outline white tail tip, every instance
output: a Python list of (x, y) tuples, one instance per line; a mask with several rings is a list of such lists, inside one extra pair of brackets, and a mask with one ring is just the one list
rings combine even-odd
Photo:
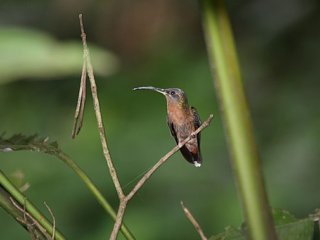
[(198, 162), (194, 162), (194, 166), (196, 167), (200, 167), (201, 165), (202, 164)]

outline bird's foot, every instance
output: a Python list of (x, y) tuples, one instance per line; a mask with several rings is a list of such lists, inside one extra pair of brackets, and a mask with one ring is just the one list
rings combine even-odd
[(196, 138), (197, 134), (192, 133), (190, 136), (191, 139)]

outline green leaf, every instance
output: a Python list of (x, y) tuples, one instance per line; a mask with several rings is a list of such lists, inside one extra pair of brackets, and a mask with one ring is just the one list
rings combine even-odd
[(273, 209), (272, 214), (273, 212), (273, 218), (276, 225), (276, 228), (277, 234), (280, 240), (312, 240), (314, 229), (314, 223), (312, 219), (310, 218), (299, 220), (292, 214), (286, 210), (278, 209)]
[(311, 240), (313, 239), (314, 229), (314, 223), (311, 219), (307, 218), (308, 219), (299, 220), (295, 222), (278, 226), (276, 226), (277, 233), (280, 240)]
[(17, 134), (7, 139), (4, 139), (3, 136), (0, 136), (0, 151), (5, 152), (17, 151), (22, 150), (27, 150), (39, 152), (42, 152), (55, 155), (59, 154), (61, 151), (58, 147), (58, 143), (54, 141), (50, 142), (48, 137), (44, 138), (39, 137), (36, 135), (29, 136), (25, 136), (21, 134)]
[(242, 235), (240, 230), (235, 228), (235, 227), (230, 226), (225, 229), (225, 232), (219, 234), (215, 236), (210, 237), (209, 240), (245, 240), (244, 236)]
[(294, 222), (298, 220), (295, 216), (288, 211), (287, 210), (279, 209), (273, 209), (272, 212), (274, 223), (276, 225), (280, 225), (288, 223), (290, 223)]
[[(83, 62), (83, 50), (80, 37), (78, 41), (71, 41), (63, 42), (55, 39), (47, 33), (35, 30), (13, 27), (0, 27), (0, 50), (1, 54), (0, 63), (0, 84), (15, 80), (31, 78), (41, 80), (56, 77), (61, 77), (71, 75), (80, 76)], [(118, 67), (118, 62), (116, 57), (109, 52), (101, 48), (94, 46), (90, 46), (93, 58), (92, 60), (96, 74), (107, 75), (114, 73)]]
[[(276, 229), (277, 235), (279, 240), (319, 240), (319, 225), (314, 223), (314, 217), (307, 218), (299, 220), (294, 215), (289, 212), (285, 210), (277, 209), (272, 210), (274, 221), (276, 225)], [(241, 230), (234, 227), (227, 227), (224, 232), (211, 237), (210, 240), (245, 240), (246, 232), (244, 227), (241, 228)]]

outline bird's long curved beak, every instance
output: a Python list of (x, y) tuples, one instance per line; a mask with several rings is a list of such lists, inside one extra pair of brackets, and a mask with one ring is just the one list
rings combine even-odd
[(143, 87), (137, 87), (132, 89), (135, 90), (150, 90), (158, 92), (164, 95), (165, 95), (167, 94), (165, 90), (165, 89), (158, 88), (150, 86), (141, 86)]

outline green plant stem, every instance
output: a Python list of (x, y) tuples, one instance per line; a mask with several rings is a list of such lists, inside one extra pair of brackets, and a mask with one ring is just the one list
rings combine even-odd
[(42, 227), (42, 232), (40, 229), (34, 222), (27, 214), (27, 210), (20, 210), (13, 204), (13, 200), (14, 201), (16, 205), (17, 203), (11, 195), (4, 189), (0, 186), (0, 206), (5, 210), (19, 223), (30, 233), (33, 238), (38, 239), (50, 239), (51, 237), (47, 232), (46, 234), (43, 228)]
[[(15, 135), (8, 139), (3, 139), (0, 135), (0, 151), (19, 151), (23, 150), (39, 152), (45, 153), (56, 157), (60, 159), (76, 173), (84, 183), (85, 185), (93, 195), (108, 214), (115, 220), (116, 216), (115, 212), (111, 206), (87, 175), (73, 160), (59, 149), (56, 142), (49, 142), (46, 137), (45, 139), (39, 138), (35, 135), (31, 136), (24, 136), (19, 134)], [(130, 240), (134, 239), (134, 237), (127, 227), (122, 224), (121, 231), (126, 238)], [(1, 179), (3, 182), (5, 178)], [(1, 180), (0, 184), (2, 184)], [(10, 187), (10, 183), (8, 186)]]
[[(58, 157), (70, 167), (81, 179), (89, 190), (94, 196), (100, 204), (105, 210), (112, 218), (115, 222), (116, 218), (116, 213), (112, 207), (93, 183), (91, 180), (81, 168), (69, 157), (65, 154), (61, 152), (56, 156)], [(123, 223), (120, 229), (120, 230), (126, 238), (126, 239), (131, 240), (135, 239), (133, 235), (129, 230), (125, 224)]]
[[(21, 224), (26, 227), (26, 224), (22, 224), (23, 223), (17, 219), (23, 220), (23, 213), (14, 206), (11, 201), (10, 198), (24, 208), (26, 212), (30, 214), (35, 221), (42, 226), (44, 230), (52, 236), (53, 230), (53, 226), (33, 205), (10, 181), (4, 174), (1, 170), (0, 172), (0, 186), (1, 190), (0, 195), (1, 193), (0, 202), (1, 206), (14, 217)], [(59, 240), (63, 240), (65, 239), (61, 233), (55, 229), (55, 239)], [(41, 231), (36, 229), (33, 233), (37, 234), (42, 235)]]
[(245, 217), (251, 239), (268, 240), (273, 239), (277, 239), (269, 207), (262, 173), (249, 112), (241, 80), (240, 68), (239, 67), (232, 32), (227, 13), (223, 0), (202, 0), (203, 23), (209, 57), (211, 61), (210, 65), (213, 73), (216, 72), (215, 83), (216, 89), (219, 96), (220, 106), (222, 110), (229, 145), (233, 158), (233, 166), (239, 190)]

